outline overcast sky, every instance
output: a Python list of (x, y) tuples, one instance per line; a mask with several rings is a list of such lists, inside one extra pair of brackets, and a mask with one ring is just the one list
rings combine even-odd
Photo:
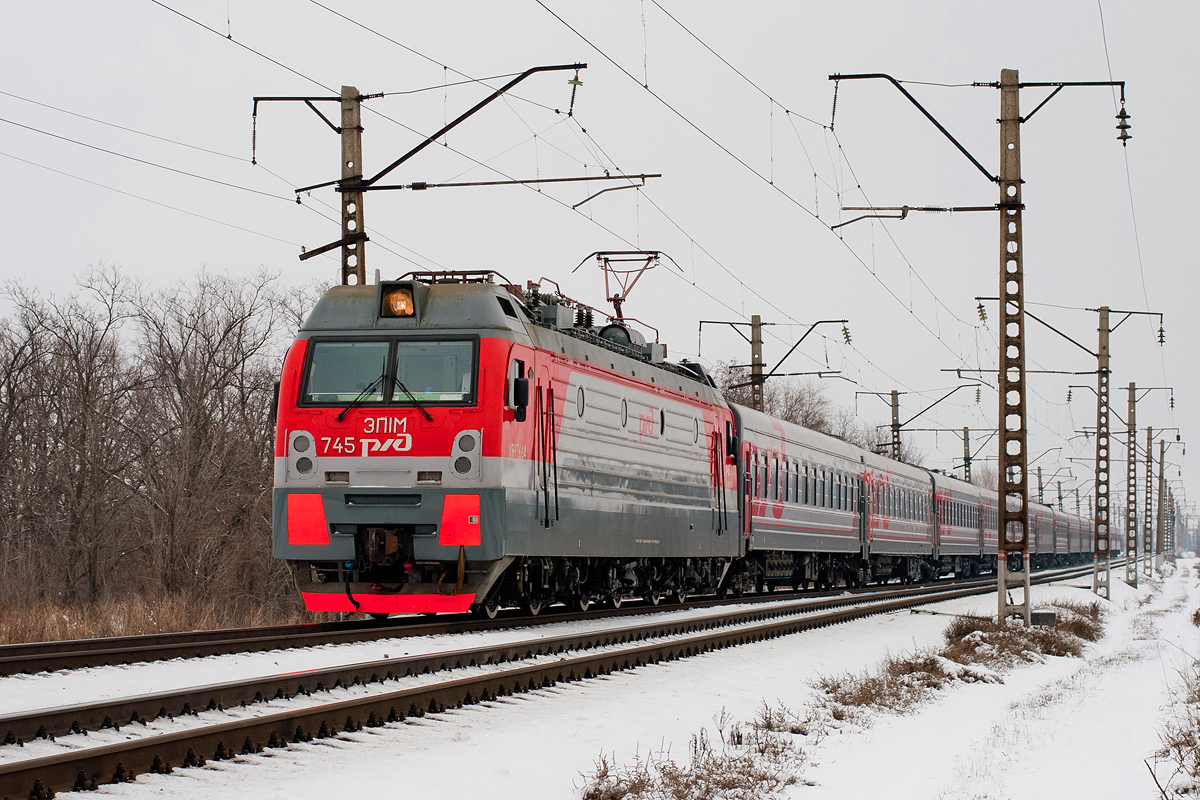
[[(88, 265), (112, 264), (153, 287), (188, 278), (202, 268), (235, 274), (267, 268), (293, 283), (336, 282), (338, 262), (330, 256), (298, 262), (298, 252), (338, 239), (335, 193), (325, 188), (294, 202), (293, 188), (340, 177), (338, 137), (300, 104), (263, 104), (258, 115), (256, 167), (250, 164), (252, 98), (256, 95), (332, 95), (351, 84), (364, 93), (397, 93), (364, 104), (364, 163), (371, 175), (491, 91), (473, 80), (541, 65), (587, 62), (571, 109), (571, 72), (536, 75), (388, 177), (396, 183), (494, 180), (662, 172), (643, 189), (611, 192), (571, 210), (605, 183), (379, 192), (366, 198), (368, 273), (394, 277), (415, 268), (495, 269), (515, 282), (551, 278), (574, 298), (603, 306), (603, 276), (584, 256), (601, 249), (657, 249), (675, 259), (641, 279), (625, 312), (658, 327), (672, 357), (748, 360), (748, 347), (732, 330), (706, 327), (698, 355), (697, 321), (762, 317), (770, 323), (765, 356), (772, 365), (815, 319), (848, 318), (854, 345), (844, 346), (838, 326), (820, 327), (785, 364), (786, 371), (839, 370), (849, 380), (827, 380), (831, 395), (877, 424), (890, 419), (884, 400), (854, 393), (900, 391), (905, 421), (961, 382), (949, 368), (995, 369), (997, 348), (996, 304), (981, 323), (975, 298), (998, 293), (999, 229), (996, 213), (915, 214), (902, 221), (865, 221), (830, 230), (857, 215), (842, 206), (993, 205), (999, 191), (894, 88), (883, 81), (841, 81), (833, 120), (831, 73), (884, 72), (911, 83), (907, 87), (991, 173), (997, 171), (999, 91), (969, 83), (998, 81), (1001, 68), (1019, 68), (1022, 81), (1107, 80), (1125, 80), (1134, 136), (1125, 151), (1116, 139), (1115, 94), (1107, 88), (1066, 88), (1022, 128), (1027, 294), (1031, 311), (1094, 350), (1098, 306), (1165, 313), (1166, 347), (1156, 345), (1158, 319), (1132, 318), (1112, 336), (1114, 407), (1124, 417), (1127, 384), (1174, 387), (1174, 412), (1164, 391), (1151, 391), (1138, 406), (1138, 426), (1180, 427), (1184, 441), (1197, 430), (1197, 287), (1192, 212), (1200, 122), (1192, 64), (1200, 7), (1190, 2), (1104, 4), (1093, 2), (685, 3), (671, 0), (415, 3), (330, 0), (109, 0), (103, 3), (45, 1), (7, 5), (0, 49), (0, 220), (5, 248), (0, 274), (60, 295)], [(1030, 455), (1046, 474), (1090, 492), (1092, 475), (1093, 441), (1076, 433), (1095, 424), (1094, 393), (1069, 384), (1095, 385), (1095, 375), (1030, 375)], [(994, 428), (998, 396), (986, 387), (963, 389), (910, 425), (915, 428)], [(1032, 323), (1028, 330), (1029, 369), (1090, 371), (1095, 360)], [(961, 439), (953, 433), (913, 433), (930, 466), (948, 468), (961, 460)], [(1181, 445), (1171, 446), (1168, 477), (1190, 472)], [(1048, 92), (1022, 91), (1021, 110), (1027, 114)]]

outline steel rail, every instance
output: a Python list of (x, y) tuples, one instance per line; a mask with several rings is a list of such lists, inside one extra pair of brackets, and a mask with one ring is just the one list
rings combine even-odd
[[(91, 789), (102, 783), (132, 781), (138, 774), (172, 772), (172, 764), (187, 767), (300, 742), (383, 725), (509, 695), (677, 659), (878, 614), (990, 592), (990, 582), (980, 586), (940, 588), (853, 605), (750, 622), (742, 625), (702, 630), (603, 652), (583, 652), (579, 655), (430, 684), (251, 717), (193, 729), (150, 736), (0, 764), (0, 797), (44, 797), (55, 791)], [(1040, 574), (1031, 582), (1044, 583), (1086, 576), (1091, 566)], [(514, 644), (492, 648), (497, 658)], [(602, 643), (608, 632), (595, 632), (591, 638)], [(842, 598), (853, 604), (856, 598)]]
[(876, 603), (890, 598), (926, 596), (964, 584), (912, 587), (902, 590), (878, 590), (829, 598), (776, 599), (777, 604), (730, 613), (686, 619), (646, 621), (622, 627), (530, 639), (505, 644), (400, 657), (222, 682), (208, 685), (0, 715), (0, 745), (19, 744), (33, 740), (149, 722), (160, 717), (171, 717), (276, 699), (285, 699), (328, 689), (452, 669), (466, 665), (507, 661), (712, 628), (802, 613), (813, 613), (850, 605)]
[[(737, 603), (752, 603), (794, 598), (817, 598), (844, 594), (844, 589), (823, 592), (772, 592), (739, 597), (690, 599), (684, 604), (664, 604), (656, 606), (636, 601), (627, 601), (618, 609), (594, 609), (586, 612), (552, 611), (536, 616), (523, 615), (518, 612), (503, 612), (494, 620), (481, 619), (468, 614), (442, 615), (434, 622), (422, 617), (400, 617), (385, 621), (362, 620), (203, 631), (193, 631), (46, 642), (0, 645), (0, 677), (17, 674), (227, 654), (440, 634), (492, 630), (522, 625), (537, 626), (559, 622), (636, 615), (671, 608), (704, 608)], [(870, 588), (850, 591), (875, 591)]]

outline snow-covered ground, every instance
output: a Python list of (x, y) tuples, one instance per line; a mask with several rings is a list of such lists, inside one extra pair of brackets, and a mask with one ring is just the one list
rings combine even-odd
[[(864, 669), (885, 656), (938, 646), (951, 613), (994, 613), (994, 597), (988, 595), (927, 606), (939, 614), (890, 614), (526, 694), (396, 724), (160, 776), (141, 776), (135, 784), (101, 787), (101, 792), (131, 798), (155, 797), (224, 798), (235, 794), (265, 798), (433, 796), (482, 792), (487, 798), (578, 798), (582, 779), (603, 752), (621, 764), (650, 751), (665, 751), (685, 762), (690, 737), (704, 727), (715, 741), (714, 719), (723, 709), (737, 719), (750, 720), (763, 701), (801, 711), (815, 698), (811, 682), (820, 676)], [(1178, 671), (1200, 652), (1200, 632), (1188, 619), (1200, 603), (1200, 591), (1189, 562), (1184, 562), (1158, 593), (1126, 588), (1115, 571), (1105, 637), (1087, 648), (1084, 659), (1054, 658), (1006, 673), (1002, 684), (952, 683), (932, 701), (907, 715), (876, 714), (868, 726), (848, 724), (814, 744), (797, 737), (810, 759), (799, 783), (786, 796), (800, 798), (1150, 798), (1159, 796), (1143, 759), (1151, 763)], [(1095, 597), (1080, 583), (1033, 588), (1036, 603), (1063, 597), (1088, 602)], [(27, 687), (70, 683), (66, 674), (21, 679)], [(399, 644), (372, 643), (353, 661), (380, 657)], [(0, 681), (0, 708), (9, 709), (16, 695), (7, 681)], [(400, 653), (414, 648), (447, 649), (446, 636), (432, 646), (404, 639)], [(234, 657), (267, 659), (270, 666), (286, 653)], [(41, 699), (18, 704), (26, 707), (46, 706), (44, 692)], [(1161, 781), (1171, 772), (1166, 764), (1158, 766)], [(114, 681), (122, 670), (105, 667)]]

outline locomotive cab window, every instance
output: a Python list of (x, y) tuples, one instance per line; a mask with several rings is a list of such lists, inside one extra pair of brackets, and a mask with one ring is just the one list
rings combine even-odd
[(474, 344), (470, 341), (416, 341), (400, 340), (396, 342), (395, 368), (397, 400), (410, 401), (409, 393), (420, 402), (462, 402), (474, 397)]
[(407, 338), (403, 339), (359, 339), (315, 340), (310, 345), (306, 378), (301, 395), (301, 404), (358, 405), (383, 404), (396, 406), (429, 405), (466, 405), (474, 403), (476, 392), (476, 339), (448, 339), (436, 340)]
[(304, 401), (315, 403), (348, 403), (356, 400), (360, 403), (381, 403), (386, 393), (385, 381), (389, 347), (388, 341), (327, 341), (315, 343), (312, 348), (307, 384), (303, 396)]

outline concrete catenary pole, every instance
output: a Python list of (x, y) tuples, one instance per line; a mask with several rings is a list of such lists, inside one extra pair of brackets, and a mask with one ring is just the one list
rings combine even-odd
[(1147, 427), (1146, 454), (1146, 485), (1144, 509), (1144, 522), (1142, 548), (1142, 555), (1144, 560), (1143, 573), (1146, 578), (1151, 578), (1153, 574), (1152, 546), (1153, 530), (1153, 462), (1152, 454), (1153, 438), (1152, 427)]
[(1103, 306), (1098, 309), (1099, 313), (1097, 363), (1097, 393), (1096, 457), (1094, 498), (1089, 500), (1089, 507), (1094, 506), (1094, 551), (1093, 592), (1107, 600), (1110, 596), (1110, 479), (1110, 399), (1109, 338), (1110, 334), (1109, 307)]
[(760, 315), (751, 315), (751, 404), (754, 409), (760, 412), (764, 412), (764, 389), (762, 347), (762, 323)]
[(891, 441), (892, 457), (898, 461), (900, 458), (901, 450), (900, 427), (899, 399), (899, 394), (897, 390), (892, 390), (890, 395), (892, 419), (891, 426)]
[[(1029, 589), (1029, 520), (1025, 337), (1021, 182), (1019, 91), (1018, 70), (1001, 70), (1000, 137), (1000, 261), (999, 290), (1001, 321), (1000, 329), (999, 412), (999, 486), (997, 509), (999, 517), (999, 554), (997, 574), (997, 605), (999, 622), (1018, 615), (1028, 627), (1031, 608)], [(1021, 602), (1010, 603), (1009, 592), (1013, 588), (1022, 589)]]
[(969, 427), (963, 427), (964, 458), (964, 480), (969, 483), (972, 479), (971, 468), (971, 455), (969, 433)]
[(1166, 529), (1166, 520), (1167, 498), (1165, 475), (1165, 455), (1166, 443), (1165, 439), (1160, 439), (1159, 475), (1158, 482), (1158, 507), (1157, 536), (1155, 546), (1155, 566), (1161, 573), (1163, 565), (1164, 543), (1164, 537)]
[(1138, 525), (1136, 513), (1137, 492), (1136, 469), (1136, 385), (1132, 381), (1128, 387), (1127, 434), (1127, 465), (1126, 506), (1124, 510), (1126, 534), (1125, 539), (1126, 573), (1125, 581), (1132, 587), (1137, 588), (1138, 584), (1137, 553), (1137, 537)]
[(357, 89), (351, 86), (343, 86), (341, 92), (341, 162), (342, 187), (351, 191), (341, 191), (342, 205), (342, 284), (364, 285), (366, 281), (366, 268), (364, 254), (365, 235), (362, 191), (353, 191), (353, 187), (362, 183), (362, 146), (361, 99)]

